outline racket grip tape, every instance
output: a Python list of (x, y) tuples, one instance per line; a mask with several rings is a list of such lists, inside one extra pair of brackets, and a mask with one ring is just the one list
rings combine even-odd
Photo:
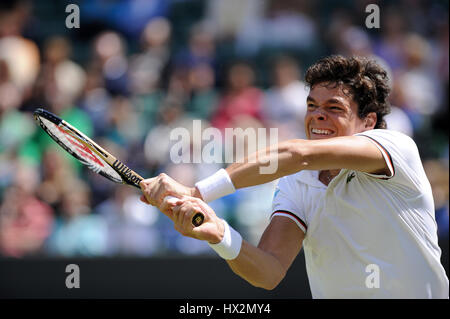
[[(204, 214), (200, 212), (196, 212), (193, 217), (192, 220), (192, 224), (196, 227), (200, 226), (204, 221)], [(179, 199), (173, 196), (166, 196), (164, 199), (164, 200), (173, 201), (177, 202), (176, 201)]]
[(204, 220), (204, 216), (201, 212), (197, 212), (193, 217), (192, 220), (192, 224), (196, 227), (200, 226), (203, 222)]

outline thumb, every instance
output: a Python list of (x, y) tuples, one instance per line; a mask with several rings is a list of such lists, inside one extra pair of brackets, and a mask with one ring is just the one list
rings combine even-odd
[(206, 222), (199, 226), (195, 227), (192, 228), (192, 233), (194, 237), (200, 240), (203, 240), (212, 243), (217, 243), (221, 241), (218, 231), (212, 224), (211, 222)]

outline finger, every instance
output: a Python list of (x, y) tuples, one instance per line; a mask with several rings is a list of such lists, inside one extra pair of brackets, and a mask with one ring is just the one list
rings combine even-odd
[(182, 201), (177, 198), (172, 196), (166, 196), (163, 201), (159, 207), (160, 210), (166, 215), (171, 217), (173, 214), (172, 209), (178, 205), (181, 205)]
[(160, 183), (155, 189), (154, 193), (152, 195), (153, 200), (158, 203), (159, 206), (164, 200), (167, 196), (171, 196), (173, 194), (167, 189), (167, 185)]
[(186, 206), (180, 210), (180, 213), (178, 217), (179, 228), (181, 229), (182, 233), (183, 234), (192, 237), (192, 228), (193, 230), (194, 226), (192, 223), (192, 217), (195, 213), (196, 209), (190, 206)]
[(187, 206), (183, 204), (184, 205), (180, 206), (179, 212), (176, 217), (175, 223), (176, 223), (181, 227), (179, 228), (184, 228), (183, 219), (185, 214), (188, 209), (188, 207)]
[(144, 190), (144, 192), (148, 190), (148, 187), (152, 185), (154, 181), (155, 178), (151, 178), (147, 179), (143, 179), (139, 184), (140, 187), (143, 192)]
[(150, 178), (148, 179), (142, 180), (139, 185), (140, 185), (142, 191), (149, 205), (157, 206), (157, 204), (154, 200), (153, 198), (153, 194), (155, 190), (155, 178)]
[(171, 216), (169, 216), (175, 224), (177, 219), (180, 212), (181, 206), (176, 206), (172, 208), (172, 212)]
[(153, 205), (159, 207), (162, 202), (162, 199), (160, 200), (159, 201), (158, 194), (160, 191), (161, 186), (157, 184), (154, 184), (152, 187), (150, 192), (149, 193), (150, 200), (152, 204)]
[(140, 198), (141, 201), (147, 204), (150, 204), (145, 197), (145, 195), (141, 195)]
[(173, 214), (172, 210), (174, 206), (171, 203), (164, 201), (163, 202), (159, 207), (159, 210), (163, 213), (170, 218), (172, 218)]
[(157, 185), (158, 185), (153, 197), (155, 201), (159, 204), (163, 201), (165, 196), (168, 195), (168, 189), (170, 189), (170, 177), (165, 174), (166, 173), (163, 173), (159, 174), (156, 180)]
[(205, 236), (205, 233), (209, 232), (208, 228), (211, 226), (204, 223), (202, 225), (195, 227), (192, 228), (192, 235), (197, 238), (201, 238)]
[[(194, 208), (190, 218), (194, 218), (199, 212), (202, 215), (200, 220), (196, 220), (194, 224), (194, 220), (190, 220), (194, 227), (197, 227), (206, 222), (210, 220), (210, 216), (212, 209), (205, 203), (201, 200), (197, 198), (189, 196), (182, 196), (181, 199), (183, 202), (188, 204), (192, 207)], [(200, 224), (197, 226), (196, 222)]]
[(154, 191), (152, 195), (152, 199), (156, 202), (158, 206), (161, 204), (165, 196), (165, 188), (160, 185), (158, 185), (157, 189)]
[(177, 206), (177, 204), (179, 200), (177, 198), (169, 196), (166, 196), (162, 202), (160, 206), (160, 208), (168, 208), (172, 209), (173, 207)]
[(179, 198), (179, 200), (184, 204), (189, 205), (193, 206), (191, 205), (196, 205), (196, 201), (195, 203), (194, 198), (189, 196), (184, 195)]
[(142, 190), (144, 191), (146, 186), (146, 179), (145, 181), (144, 179), (140, 181), (139, 186), (141, 189)]
[(210, 220), (215, 214), (214, 210), (206, 203), (202, 200), (200, 199), (194, 198), (195, 203), (199, 206), (200, 210), (203, 214), (205, 218), (205, 221)]
[(200, 211), (198, 207), (192, 206), (190, 206), (187, 212), (184, 214), (183, 219), (183, 224), (190, 229), (194, 228), (195, 227), (193, 224), (192, 220), (193, 216), (199, 212)]

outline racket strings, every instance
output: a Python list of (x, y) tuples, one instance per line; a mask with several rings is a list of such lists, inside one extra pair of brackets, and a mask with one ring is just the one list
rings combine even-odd
[(41, 127), (43, 127), (52, 138), (72, 155), (94, 172), (102, 175), (116, 182), (120, 183), (123, 181), (122, 177), (99, 156), (95, 152), (90, 146), (89, 143), (83, 143), (83, 138), (70, 130), (70, 129), (62, 124), (58, 125), (42, 117), (39, 117)]

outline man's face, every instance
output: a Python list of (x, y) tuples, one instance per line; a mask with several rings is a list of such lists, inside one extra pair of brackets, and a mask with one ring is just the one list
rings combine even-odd
[(307, 112), (305, 118), (305, 128), (307, 138), (312, 140), (328, 138), (340, 136), (347, 136), (367, 130), (364, 120), (358, 117), (358, 104), (353, 100), (353, 96), (345, 86), (338, 86), (330, 85), (328, 86), (324, 83), (319, 83), (312, 88), (307, 99)]

